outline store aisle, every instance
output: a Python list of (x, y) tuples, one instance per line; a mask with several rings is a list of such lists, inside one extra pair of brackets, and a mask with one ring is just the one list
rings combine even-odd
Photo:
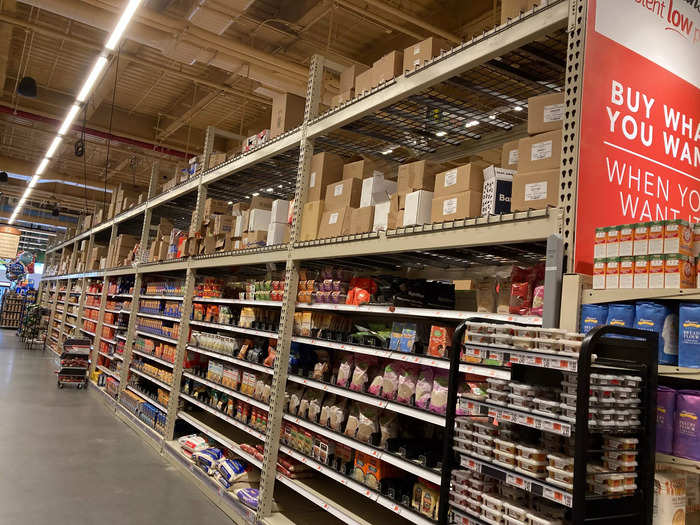
[(69, 388), (58, 391), (54, 373), (54, 355), (50, 350), (25, 350), (12, 330), (0, 330), (0, 523), (19, 525), (67, 525), (122, 524), (137, 525), (205, 523), (209, 525), (232, 525), (230, 519), (205, 497), (196, 487), (162, 459), (129, 428), (106, 409), (95, 393)]

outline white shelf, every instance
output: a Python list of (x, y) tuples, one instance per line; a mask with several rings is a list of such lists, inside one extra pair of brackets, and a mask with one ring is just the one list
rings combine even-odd
[(161, 387), (171, 392), (171, 386), (164, 382), (156, 378), (138, 370), (130, 366), (129, 370), (139, 376), (147, 379)]
[(276, 339), (278, 338), (278, 333), (239, 327), (228, 325), (198, 321), (190, 321), (190, 325), (206, 327), (230, 332)]
[(184, 300), (183, 296), (175, 296), (155, 295), (140, 295), (139, 300), (165, 300), (178, 301), (182, 301)]
[(65, 325), (70, 327), (74, 329), (76, 328), (76, 325), (69, 323), (66, 321), (65, 320)]
[[(523, 350), (519, 350), (511, 347), (500, 347), (492, 345), (480, 345), (469, 343), (464, 345), (464, 353), (469, 356), (482, 359), (500, 360), (505, 364), (509, 362), (515, 364), (521, 364), (535, 367), (546, 368), (563, 371), (576, 372), (578, 367), (578, 356), (547, 351), (539, 349), (527, 351)], [(476, 366), (467, 363), (466, 366)]]
[(119, 334), (117, 334), (116, 337), (116, 339), (124, 340), (125, 341), (127, 340), (126, 336)]
[(80, 328), (80, 331), (87, 334), (92, 336), (94, 337), (97, 335), (93, 332), (91, 332), (83, 328)]
[(97, 293), (91, 292), (85, 292), (86, 295), (97, 296), (101, 296), (102, 294), (101, 292)]
[(130, 310), (121, 310), (105, 309), (105, 312), (116, 314), (130, 314)]
[(281, 307), (281, 301), (259, 300), (250, 300), (227, 298), (214, 298), (194, 297), (192, 302), (206, 303), (229, 304), (235, 304), (256, 306), (277, 307), (277, 308)]
[(103, 336), (101, 336), (101, 339), (106, 342), (111, 344), (115, 344), (117, 343), (116, 340), (109, 339)]
[(700, 289), (677, 289), (663, 288), (661, 289), (617, 289), (595, 290), (584, 290), (582, 293), (582, 304), (589, 304), (641, 300), (647, 299), (662, 300), (700, 301)]
[(238, 420), (214, 409), (207, 405), (199, 401), (187, 394), (181, 393), (179, 398), (182, 398), (196, 406), (208, 412), (238, 428), (264, 442), (265, 438), (265, 435)]
[(696, 461), (656, 452), (656, 464), (670, 465), (677, 470), (681, 470), (698, 474), (700, 474), (700, 461)]
[(174, 364), (166, 360), (157, 357), (153, 355), (139, 350), (133, 349), (132, 353), (156, 362), (170, 368), (174, 368)]
[(101, 365), (96, 365), (96, 368), (106, 374), (116, 379), (120, 379), (116, 372), (113, 371)]
[(374, 406), (412, 417), (416, 419), (444, 427), (446, 425), (444, 416), (392, 401), (386, 400), (378, 397), (310, 379), (290, 374), (288, 380), (302, 385), (307, 387), (311, 387), (326, 392), (330, 392), (343, 397), (356, 400)]
[(145, 401), (149, 403), (159, 409), (163, 413), (167, 414), (167, 408), (158, 402), (147, 396), (130, 385), (127, 385), (126, 389), (141, 397)]
[(255, 363), (230, 356), (188, 345), (187, 349), (194, 352), (212, 357), (258, 371), (271, 375), (273, 375), (274, 369), (270, 367), (268, 367)]
[(141, 317), (151, 318), (156, 319), (176, 322), (179, 323), (180, 321), (180, 317), (169, 316), (152, 314), (140, 312), (137, 312), (137, 315)]
[(110, 360), (114, 360), (115, 358), (115, 354), (110, 354), (100, 351), (98, 351), (98, 354)]
[(107, 296), (109, 297), (126, 298), (133, 298), (133, 295), (131, 294), (109, 294), (108, 292)]
[(156, 334), (151, 334), (151, 333), (136, 329), (136, 334), (140, 335), (144, 337), (149, 337), (158, 339), (175, 345), (177, 344), (177, 340), (169, 337)]
[(119, 329), (120, 327), (116, 325), (108, 323), (107, 323), (103, 321), (103, 326), (106, 326), (115, 329)]
[(254, 398), (235, 390), (233, 390), (217, 383), (198, 376), (187, 371), (183, 371), (183, 376), (227, 394), (231, 396), (246, 402), (252, 405), (269, 412), (269, 405), (255, 399)]
[(700, 368), (679, 367), (667, 365), (658, 365), (658, 375), (661, 376), (677, 378), (683, 379), (700, 380)]
[(568, 437), (572, 435), (574, 425), (568, 422), (552, 417), (547, 417), (542, 415), (536, 414), (531, 411), (524, 411), (510, 407), (505, 407), (486, 401), (477, 401), (466, 398), (460, 398), (457, 402), (469, 410), (480, 409), (487, 409), (489, 417), (501, 421), (544, 431)]

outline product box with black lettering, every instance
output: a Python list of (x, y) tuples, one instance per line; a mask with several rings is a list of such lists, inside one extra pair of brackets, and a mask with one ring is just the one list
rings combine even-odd
[(300, 237), (299, 241), (308, 241), (318, 238), (318, 232), (324, 209), (324, 201), (312, 201), (305, 204), (303, 208), (302, 217)]
[(362, 180), (351, 178), (327, 186), (325, 200), (325, 211), (332, 211), (346, 207), (359, 207), (362, 188)]
[(565, 99), (563, 93), (555, 93), (528, 98), (528, 134), (533, 135), (549, 131), (562, 129), (565, 110)]
[(419, 190), (407, 194), (405, 208), (403, 216), (403, 227), (410, 226), (428, 224), (431, 220), (431, 213), (433, 196), (433, 192), (424, 190)]
[(503, 145), (501, 159), (501, 168), (511, 170), (517, 170), (518, 166), (519, 154), (519, 140), (515, 140), (507, 142)]
[(481, 192), (473, 190), (447, 195), (439, 196), (432, 199), (431, 218), (431, 222), (435, 223), (458, 220), (476, 217), (479, 215), (481, 208)]
[(345, 236), (350, 234), (352, 208), (348, 207), (345, 207), (333, 210), (324, 212), (322, 218), (319, 228), (318, 237), (319, 239)]
[(518, 174), (559, 168), (561, 159), (562, 141), (562, 134), (561, 130), (555, 130), (530, 137), (524, 138), (519, 141), (519, 149)]
[(233, 223), (234, 217), (230, 215), (215, 215), (210, 222), (211, 232), (214, 236), (215, 235), (233, 232)]
[(513, 184), (511, 204), (511, 209), (513, 212), (520, 211), (526, 211), (532, 209), (542, 209), (548, 206), (557, 206), (559, 197), (559, 175), (560, 173), (558, 169), (554, 169), (535, 172), (525, 173), (518, 172), (513, 179)]
[(471, 190), (481, 192), (483, 185), (483, 171), (488, 165), (486, 162), (476, 161), (437, 174), (435, 177), (434, 190), (435, 197), (440, 197), (460, 193)]
[(247, 248), (266, 245), (267, 237), (268, 233), (266, 228), (264, 231), (259, 231), (249, 232), (245, 234), (242, 238), (242, 242), (243, 248)]
[(513, 181), (516, 171), (491, 166), (484, 169), (483, 175), (484, 179), (482, 195), (481, 215), (494, 215), (510, 213)]
[(309, 186), (307, 196), (307, 202), (318, 201), (323, 200), (325, 196), (327, 185), (340, 181), (342, 177), (343, 165), (343, 159), (339, 156), (332, 153), (323, 152), (317, 154), (312, 157), (309, 182)]
[(438, 56), (443, 52), (449, 50), (452, 46), (445, 40), (438, 37), (430, 37), (405, 49), (403, 55), (403, 72), (410, 72), (417, 68), (422, 66), (433, 58)]
[(297, 127), (302, 123), (305, 109), (305, 98), (289, 93), (285, 93), (273, 96), (272, 101), (272, 111), (270, 131), (270, 137), (273, 138)]

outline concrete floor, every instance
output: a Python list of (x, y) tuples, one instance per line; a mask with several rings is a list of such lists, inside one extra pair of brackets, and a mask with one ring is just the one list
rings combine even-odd
[(80, 525), (85, 524), (174, 525), (198, 523), (210, 525), (232, 525), (232, 521), (200, 492), (194, 484), (169, 465), (129, 428), (105, 408), (95, 393), (69, 388), (57, 390), (54, 372), (55, 355), (49, 350), (25, 350), (12, 330), (0, 330), (0, 524), (17, 525)]

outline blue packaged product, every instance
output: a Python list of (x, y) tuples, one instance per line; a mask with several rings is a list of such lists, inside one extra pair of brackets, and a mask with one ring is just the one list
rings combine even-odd
[(608, 307), (608, 313), (606, 321), (607, 325), (622, 327), (632, 328), (635, 320), (635, 306), (630, 304), (618, 303), (611, 303)]
[(219, 473), (224, 479), (230, 483), (235, 481), (246, 473), (246, 464), (239, 460), (225, 459), (218, 462), (218, 469)]
[(258, 506), (259, 490), (255, 488), (243, 488), (236, 491), (235, 493), (238, 498), (242, 503), (251, 508), (256, 509)]
[(581, 322), (580, 331), (585, 334), (594, 328), (606, 324), (608, 313), (608, 305), (586, 304), (581, 306)]
[(700, 304), (685, 304), (680, 306), (679, 311), (679, 331), (678, 354), (678, 365), (681, 367), (700, 368)]
[(662, 304), (653, 302), (637, 302), (636, 307), (635, 320), (634, 327), (638, 329), (656, 332), (659, 336), (658, 357), (658, 363), (677, 366), (678, 362), (678, 315)]

